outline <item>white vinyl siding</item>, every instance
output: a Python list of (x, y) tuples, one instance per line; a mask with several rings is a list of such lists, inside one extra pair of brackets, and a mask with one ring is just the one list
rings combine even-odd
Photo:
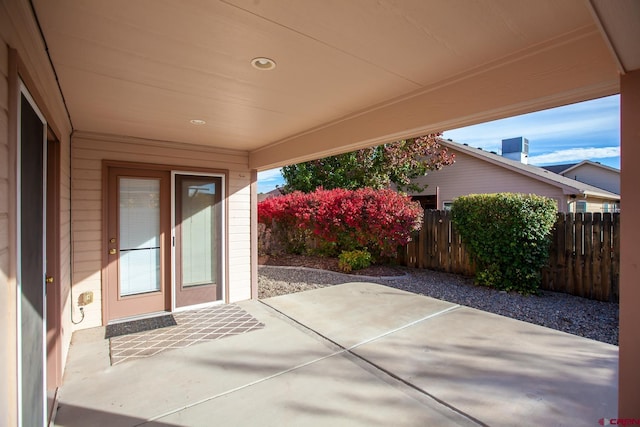
[(251, 172), (234, 166), (229, 175), (236, 178), (229, 181), (228, 202), (229, 221), (235, 225), (228, 228), (228, 250), (227, 254), (230, 270), (236, 266), (233, 276), (235, 280), (234, 285), (230, 276), (229, 297), (231, 301), (235, 301), (249, 298), (251, 290), (251, 271), (249, 263), (251, 251), (250, 228), (251, 224), (250, 183)]
[(587, 163), (576, 167), (562, 174), (566, 177), (589, 184), (616, 194), (620, 194), (620, 173), (602, 167)]
[[(597, 198), (589, 197), (584, 199), (578, 200), (574, 199), (570, 199), (569, 204), (569, 208), (568, 212), (574, 213), (579, 212), (599, 213), (608, 212), (618, 212), (618, 201), (610, 201), (604, 200)], [(605, 211), (605, 206), (609, 207), (607, 209)]]
[(15, 160), (15, 140), (9, 140), (9, 98), (13, 89), (9, 87), (9, 46), (16, 50), (22, 64), (27, 86), (32, 95), (37, 95), (38, 106), (45, 114), (48, 123), (60, 140), (60, 159), (59, 216), (60, 232), (58, 245), (59, 251), (59, 276), (56, 283), (60, 290), (62, 299), (61, 316), (61, 364), (64, 369), (72, 331), (70, 316), (70, 267), (71, 262), (70, 243), (70, 145), (69, 136), (72, 130), (62, 98), (39, 32), (34, 31), (33, 11), (29, 2), (8, 1), (0, 3), (0, 326), (0, 332), (3, 337), (3, 344), (0, 348), (0, 381), (3, 385), (0, 395), (0, 425), (17, 425), (16, 338), (17, 325), (15, 277), (11, 263), (15, 263), (16, 255), (15, 240), (9, 234), (15, 231), (15, 196), (11, 195), (16, 187), (15, 174), (10, 165)]

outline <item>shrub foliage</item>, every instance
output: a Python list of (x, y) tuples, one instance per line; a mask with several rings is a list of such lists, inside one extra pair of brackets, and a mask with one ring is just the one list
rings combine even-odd
[(556, 219), (557, 207), (553, 200), (542, 196), (506, 193), (469, 195), (457, 198), (452, 204), (452, 220), (455, 227), (476, 263), (476, 283), (508, 291), (513, 290), (525, 293), (536, 293), (541, 281), (540, 271), (547, 261), (551, 232)]
[(353, 190), (340, 189), (326, 190), (321, 188), (311, 193), (296, 192), (262, 201), (258, 205), (258, 221), (273, 229), (272, 237), (280, 239), (288, 252), (301, 253), (305, 252), (307, 242), (312, 238), (317, 238), (319, 249), (326, 255), (336, 255), (343, 251), (366, 250), (375, 257), (395, 257), (398, 245), (404, 245), (409, 241), (413, 231), (420, 230), (423, 213), (419, 203), (411, 201), (409, 197), (390, 190), (376, 190), (369, 188)]
[(294, 191), (311, 192), (320, 187), (327, 189), (340, 188), (353, 189), (370, 187), (380, 189), (386, 188), (393, 182), (399, 190), (420, 192), (424, 188), (411, 180), (424, 175), (427, 171), (440, 169), (455, 162), (455, 155), (439, 144), (439, 132), (423, 136), (367, 148), (343, 154), (283, 167), (282, 175), (285, 180), (284, 192), (289, 193)]
[(339, 267), (342, 271), (346, 272), (350, 272), (354, 270), (362, 269), (370, 266), (372, 258), (370, 253), (365, 250), (355, 250), (353, 251), (343, 251), (339, 256)]

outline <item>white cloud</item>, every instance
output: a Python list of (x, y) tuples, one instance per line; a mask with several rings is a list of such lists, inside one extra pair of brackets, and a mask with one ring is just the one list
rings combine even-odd
[(620, 156), (620, 147), (583, 148), (575, 148), (555, 151), (545, 154), (529, 157), (529, 164), (535, 164), (559, 163), (566, 162), (581, 161), (587, 159), (596, 159), (611, 158)]
[(444, 137), (488, 150), (500, 150), (502, 139), (521, 136), (530, 140), (530, 150), (541, 149), (546, 144), (563, 145), (572, 141), (583, 141), (597, 139), (609, 145), (613, 142), (611, 138), (617, 139), (619, 132), (619, 96), (613, 96), (595, 100), (499, 120), (444, 132)]
[(279, 168), (258, 172), (258, 193), (266, 193), (280, 186), (284, 186), (284, 180), (281, 174), (281, 169)]
[(263, 182), (268, 182), (281, 181), (282, 179), (281, 171), (280, 167), (275, 169), (268, 170), (266, 171), (258, 172), (258, 181)]

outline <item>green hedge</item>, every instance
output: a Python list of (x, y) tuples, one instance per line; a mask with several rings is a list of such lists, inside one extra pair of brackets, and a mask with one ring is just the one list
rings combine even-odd
[(452, 204), (452, 221), (476, 263), (476, 283), (508, 291), (513, 290), (528, 294), (537, 292), (541, 280), (540, 271), (548, 260), (549, 240), (556, 219), (557, 207), (554, 200), (542, 196), (506, 193), (470, 195), (457, 198)]

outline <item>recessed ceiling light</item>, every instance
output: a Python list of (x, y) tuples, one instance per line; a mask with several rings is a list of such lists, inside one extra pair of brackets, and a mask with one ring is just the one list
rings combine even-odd
[(206, 124), (206, 121), (198, 119), (194, 119), (190, 120), (190, 123), (194, 125), (202, 125)]
[(253, 59), (252, 58), (251, 63), (253, 67), (259, 70), (270, 70), (275, 69), (276, 65), (275, 61), (269, 58), (263, 57), (257, 57)]

